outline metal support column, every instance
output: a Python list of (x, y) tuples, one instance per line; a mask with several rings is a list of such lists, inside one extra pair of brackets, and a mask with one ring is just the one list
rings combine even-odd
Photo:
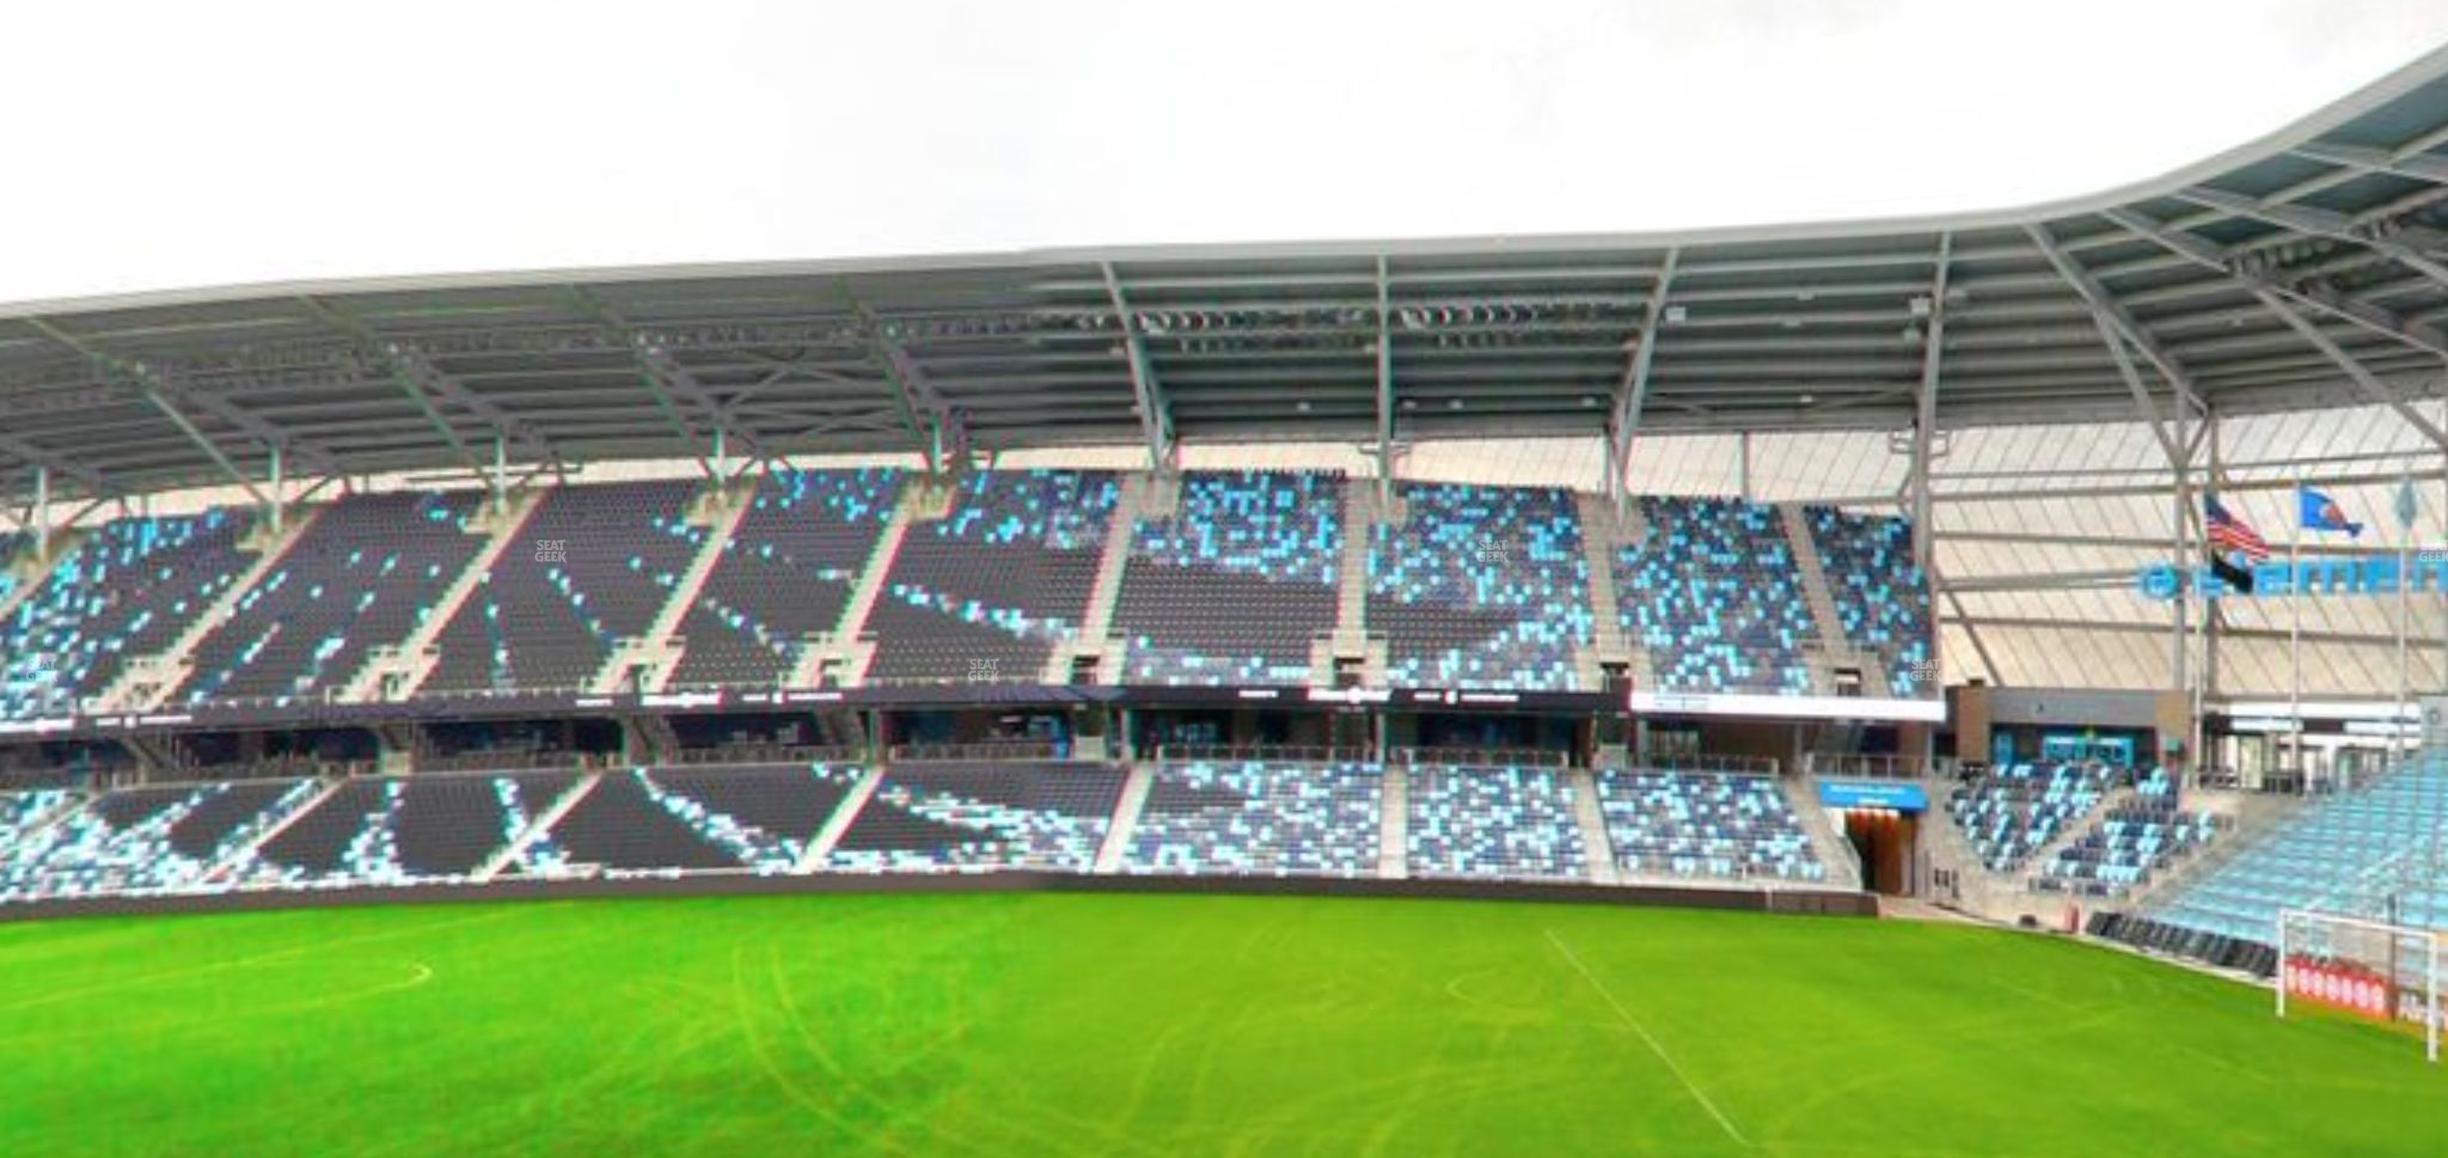
[(1941, 232), (1927, 316), (1922, 369), (1912, 441), (1911, 497), (1913, 517), (1913, 542), (1915, 562), (1925, 575), (1931, 570), (1934, 559), (1934, 534), (1931, 525), (1930, 473), (1938, 393), (1940, 387), (1952, 237), (1951, 232)]

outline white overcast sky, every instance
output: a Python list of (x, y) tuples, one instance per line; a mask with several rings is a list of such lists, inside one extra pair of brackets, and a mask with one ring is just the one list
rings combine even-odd
[(0, 173), (0, 302), (299, 278), (671, 262), (951, 252), (1058, 245), (1631, 230), (1906, 214), (2053, 200), (2149, 177), (2265, 134), (2448, 41), (2444, 0), (2073, 0), (1494, 2), (941, 3), (929, 0), (762, 4), (709, 0), (364, 4), (57, 0), (11, 7), (0, 71), (7, 165)]

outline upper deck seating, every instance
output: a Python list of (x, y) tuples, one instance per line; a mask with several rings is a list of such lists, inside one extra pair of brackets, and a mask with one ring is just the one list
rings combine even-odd
[(1337, 475), (1285, 472), (1191, 472), (1180, 477), (1180, 506), (1172, 517), (1139, 520), (1134, 529), (1111, 628), (1125, 643), (1123, 683), (1206, 686), (1304, 684), (1310, 681), (1312, 641), (1335, 630), (1338, 611), (1337, 574), (1342, 548), (1343, 479)]
[(393, 493), (344, 497), (319, 514), (266, 576), (239, 599), (231, 617), (208, 632), (192, 651), (193, 667), (170, 699), (183, 703), (262, 699), (288, 701), (346, 685), (373, 647), (399, 644), (433, 613), (433, 605), (475, 556), (485, 541), (467, 525), (484, 499), (480, 494)]
[(1913, 558), (1911, 523), (1902, 518), (1850, 514), (1828, 506), (1807, 507), (1807, 519), (1846, 639), (1879, 657), (1887, 672), (1892, 696), (1907, 698), (1935, 696), (1939, 687), (1925, 673), (1934, 656), (1929, 589)]
[(1367, 628), (1388, 639), (1387, 680), (1396, 686), (1553, 691), (1581, 690), (1576, 654), (1592, 640), (1588, 566), (1582, 548), (1577, 508), (1570, 492), (1556, 489), (1408, 483), (1398, 487), (1408, 514), (1403, 524), (1375, 526), (1368, 561)]
[(903, 472), (890, 468), (846, 470), (775, 470), (759, 478), (753, 499), (680, 626), (686, 648), (670, 686), (775, 686), (790, 672), (806, 638), (832, 632), (898, 501)]
[(1038, 682), (1056, 645), (1076, 638), (1090, 598), (1119, 486), (1110, 472), (1032, 471), (980, 471), (961, 478), (953, 510), (943, 519), (917, 522), (908, 529), (865, 628), (878, 647), (865, 678), (872, 682)]
[(129, 517), (110, 521), (56, 561), (34, 592), (0, 623), (0, 719), (61, 714), (77, 711), (80, 700), (108, 689), (129, 660), (166, 647), (251, 567), (254, 556), (239, 545), (253, 521), (252, 513), (216, 508), (197, 515)]
[(583, 690), (604, 666), (620, 640), (641, 635), (650, 626), (688, 566), (704, 532), (686, 525), (686, 514), (698, 484), (677, 480), (567, 486), (549, 491), (519, 530), (519, 539), (495, 563), (439, 637), (440, 660), (419, 690), (426, 695)]
[(1777, 507), (1734, 499), (1652, 497), (1638, 500), (1647, 529), (1641, 541), (1622, 546), (1615, 566), (1621, 624), (1629, 638), (1652, 653), (1659, 688), (1676, 692), (1805, 695), (1815, 690), (1802, 647), (1817, 632)]

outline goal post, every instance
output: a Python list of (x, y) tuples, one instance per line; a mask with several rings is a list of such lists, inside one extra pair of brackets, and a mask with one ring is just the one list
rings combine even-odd
[(2282, 910), (2276, 919), (2278, 978), (2275, 986), (2276, 1016), (2286, 1017), (2291, 1000), (2383, 1022), (2407, 1022), (2421, 1027), (2428, 1061), (2439, 1062), (2443, 1014), (2441, 997), (2443, 944), (2448, 936), (2439, 931), (2314, 910)]

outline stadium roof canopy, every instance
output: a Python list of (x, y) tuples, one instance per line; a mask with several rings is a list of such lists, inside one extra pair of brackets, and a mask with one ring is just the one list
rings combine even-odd
[(2226, 415), (2356, 404), (2393, 406), (2446, 450), (2448, 439), (2403, 400), (2433, 394), (2448, 350), (2448, 57), (2443, 49), (2276, 134), (2153, 181), (2050, 205), (1931, 218), (1640, 234), (1063, 250), (941, 257), (458, 275), (236, 287), (0, 306), (0, 488), (22, 493), (43, 466), (55, 493), (120, 494), (266, 474), (277, 448), (290, 474), (353, 474), (508, 459), (531, 464), (706, 456), (718, 433), (732, 456), (1145, 443), (1160, 458), (1177, 439), (1405, 442), (1451, 437), (1607, 433), (1622, 454), (1635, 432), (1908, 428), (1924, 410), (1939, 428), (2215, 412)]

